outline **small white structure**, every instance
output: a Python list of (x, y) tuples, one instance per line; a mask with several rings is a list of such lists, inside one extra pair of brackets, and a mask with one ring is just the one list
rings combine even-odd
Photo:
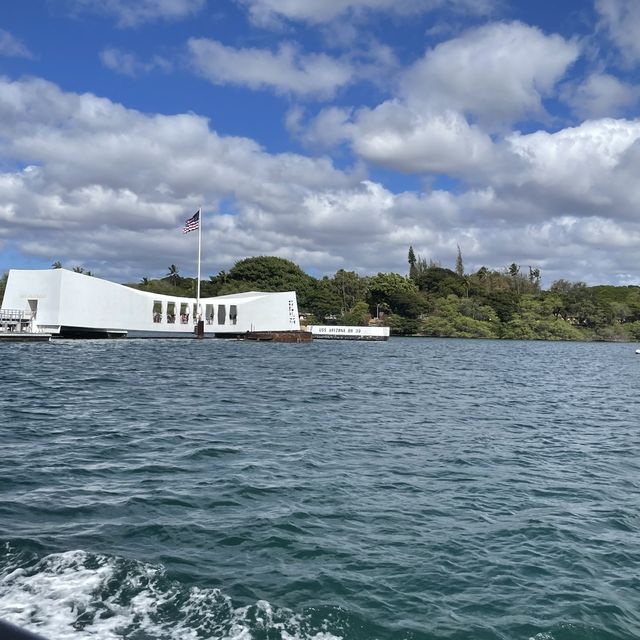
[(42, 331), (34, 330), (32, 313), (30, 311), (0, 308), (0, 343), (15, 342), (30, 342), (51, 341), (51, 334)]
[(321, 325), (308, 325), (307, 330), (311, 332), (314, 338), (319, 339), (352, 340), (385, 341), (389, 339), (390, 331), (390, 327), (372, 326), (343, 326)]
[(300, 330), (296, 292), (267, 293), (250, 292), (200, 299), (200, 309), (196, 309), (196, 299), (162, 295), (138, 290), (97, 278), (61, 269), (42, 270), (10, 270), (1, 309), (23, 310), (29, 313), (33, 331), (45, 331), (55, 335), (76, 337), (153, 336), (192, 336), (199, 314), (204, 322), (205, 334), (227, 336), (243, 334), (250, 331), (296, 331)]

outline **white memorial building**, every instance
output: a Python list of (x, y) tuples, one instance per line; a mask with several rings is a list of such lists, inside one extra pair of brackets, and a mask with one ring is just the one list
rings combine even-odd
[(172, 337), (193, 335), (199, 313), (204, 323), (205, 335), (225, 337), (258, 331), (267, 332), (300, 331), (296, 292), (265, 293), (261, 292), (248, 292), (201, 299), (198, 310), (196, 299), (146, 292), (90, 276), (61, 269), (41, 270), (10, 270), (1, 310), (22, 310), (30, 322), (32, 331), (71, 337), (165, 336)]

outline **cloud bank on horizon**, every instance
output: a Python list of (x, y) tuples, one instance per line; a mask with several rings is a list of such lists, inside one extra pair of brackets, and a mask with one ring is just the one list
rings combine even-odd
[(37, 0), (6, 12), (0, 24), (0, 270), (50, 266), (53, 261), (87, 267), (98, 275), (118, 280), (162, 275), (173, 262), (186, 275), (194, 272), (194, 242), (180, 233), (181, 225), (201, 204), (204, 208), (204, 274), (214, 274), (248, 255), (277, 255), (294, 260), (316, 276), (345, 268), (365, 274), (381, 270), (405, 273), (408, 245), (427, 258), (451, 267), (460, 245), (468, 272), (483, 266), (500, 269), (513, 262), (540, 268), (546, 285), (559, 278), (597, 283), (640, 284), (636, 251), (640, 244), (640, 127), (639, 106), (640, 6), (633, 0), (568, 0), (564, 3), (488, 0), (279, 0), (65, 0), (59, 3)]

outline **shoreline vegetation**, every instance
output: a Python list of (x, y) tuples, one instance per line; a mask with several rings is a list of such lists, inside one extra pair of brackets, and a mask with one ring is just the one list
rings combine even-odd
[[(268, 291), (296, 290), (302, 324), (378, 325), (390, 326), (392, 335), (408, 336), (543, 340), (598, 341), (640, 341), (640, 286), (587, 285), (582, 282), (556, 281), (546, 290), (541, 289), (540, 269), (528, 267), (526, 271), (514, 263), (499, 271), (482, 267), (473, 273), (465, 273), (460, 249), (453, 270), (415, 255), (413, 248), (409, 246), (407, 275), (389, 272), (366, 277), (340, 268), (333, 276), (313, 278), (290, 260), (273, 256), (259, 256), (240, 260), (230, 269), (201, 281), (201, 297), (208, 297), (253, 290)], [(182, 277), (173, 263), (164, 277), (157, 279), (143, 278), (137, 283), (126, 283), (130, 287), (154, 293), (190, 297), (195, 296), (196, 278)], [(5, 273), (0, 279), (0, 300), (8, 278)], [(81, 267), (74, 267), (73, 271), (93, 275)], [(61, 268), (61, 262), (54, 262), (51, 268)]]

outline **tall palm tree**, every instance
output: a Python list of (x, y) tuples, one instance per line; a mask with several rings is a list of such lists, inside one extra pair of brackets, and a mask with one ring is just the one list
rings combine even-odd
[(62, 263), (58, 260), (54, 262), (53, 263), (51, 268), (56, 269), (61, 269), (62, 267)]
[(180, 280), (180, 278), (177, 266), (175, 264), (171, 264), (168, 268), (167, 276), (169, 280), (173, 286), (177, 286)]

